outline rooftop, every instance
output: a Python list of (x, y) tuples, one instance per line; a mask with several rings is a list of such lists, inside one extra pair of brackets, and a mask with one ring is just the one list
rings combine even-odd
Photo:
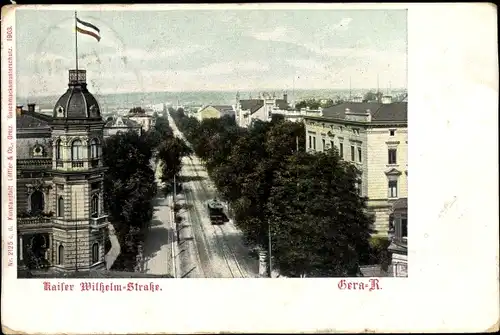
[(22, 109), (21, 113), (16, 115), (16, 127), (18, 130), (23, 129), (34, 129), (32, 128), (41, 129), (50, 129), (49, 123), (52, 118), (49, 116), (35, 112), (23, 110)]
[(141, 126), (139, 123), (133, 120), (126, 118), (121, 117), (117, 117), (110, 120), (105, 124), (106, 129), (107, 128), (121, 127), (136, 128), (140, 128)]
[(252, 113), (253, 113), (260, 109), (264, 104), (264, 100), (260, 99), (248, 99), (244, 100), (240, 100), (241, 109), (244, 110), (249, 110), (251, 114)]
[(69, 82), (67, 91), (59, 98), (54, 107), (53, 112), (54, 119), (101, 119), (100, 108), (96, 98), (88, 91), (86, 81), (86, 70), (69, 70)]
[(407, 102), (399, 102), (386, 104), (374, 102), (347, 102), (323, 109), (322, 113), (324, 118), (335, 119), (340, 119), (344, 120), (345, 118), (346, 109), (355, 114), (363, 114), (369, 112), (371, 115), (371, 122), (407, 122)]

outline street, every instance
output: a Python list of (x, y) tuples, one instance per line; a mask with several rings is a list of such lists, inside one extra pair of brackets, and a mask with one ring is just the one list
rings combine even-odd
[[(184, 157), (181, 175), (184, 179), (182, 191), (177, 194), (176, 200), (182, 207), (178, 215), (183, 218), (179, 225), (178, 264), (179, 270), (178, 277), (187, 278), (247, 278), (258, 277), (258, 259), (250, 255), (249, 250), (243, 243), (242, 234), (230, 220), (221, 225), (211, 225), (206, 205), (207, 201), (216, 197), (216, 190), (209, 178), (206, 170), (198, 158), (193, 154), (191, 157)], [(175, 135), (184, 139), (183, 135), (178, 130), (173, 120), (169, 115), (169, 123)]]

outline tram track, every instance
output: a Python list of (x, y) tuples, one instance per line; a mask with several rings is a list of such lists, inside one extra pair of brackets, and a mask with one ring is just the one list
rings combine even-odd
[[(233, 278), (246, 278), (247, 274), (240, 265), (234, 252), (227, 241), (225, 233), (222, 226), (216, 224), (212, 224), (212, 234), (218, 246), (221, 251), (222, 256)], [(210, 199), (216, 192), (212, 190), (207, 188), (201, 180), (198, 184), (205, 194), (210, 195)], [(205, 178), (198, 173), (198, 170), (195, 170), (196, 176), (201, 178)]]

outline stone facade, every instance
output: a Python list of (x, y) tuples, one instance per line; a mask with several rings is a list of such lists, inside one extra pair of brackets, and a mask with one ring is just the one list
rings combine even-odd
[(235, 118), (235, 112), (232, 106), (226, 105), (209, 105), (204, 107), (197, 113), (198, 119), (200, 121), (211, 118), (220, 118), (225, 116), (229, 116), (233, 118)]
[(72, 79), (70, 70), (70, 89), (57, 101), (52, 117), (34, 112), (31, 108), (26, 111), (20, 106), (17, 110), (17, 198), (18, 214), (17, 223), (19, 243), (18, 264), (36, 269), (45, 268), (62, 271), (86, 270), (104, 268), (104, 250), (106, 234), (107, 216), (104, 211), (103, 182), (105, 168), (102, 164), (103, 122), (96, 99), (86, 90), (85, 76), (80, 76), (78, 81)]
[(389, 217), (392, 203), (401, 198), (407, 198), (408, 194), (407, 184), (408, 154), (407, 113), (407, 106), (406, 102), (388, 104), (370, 103), (346, 103), (322, 110), (322, 117), (305, 116), (304, 121), (306, 129), (306, 146), (309, 151), (323, 151), (335, 146), (343, 159), (356, 165), (361, 170), (361, 195), (369, 198), (367, 204), (371, 213), (374, 214), (376, 235), (387, 236), (389, 229)]

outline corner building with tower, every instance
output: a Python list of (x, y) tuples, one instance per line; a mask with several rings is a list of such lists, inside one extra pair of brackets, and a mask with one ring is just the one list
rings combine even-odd
[(104, 208), (103, 181), (105, 170), (102, 159), (103, 131), (105, 123), (101, 116), (99, 103), (86, 87), (86, 70), (69, 70), (69, 78), (68, 89), (55, 103), (52, 116), (35, 113), (35, 104), (28, 104), (28, 109), (23, 111), (23, 106), (17, 106), (17, 207), (18, 267), (32, 270), (64, 272), (85, 271), (105, 268), (105, 249), (108, 221)]

